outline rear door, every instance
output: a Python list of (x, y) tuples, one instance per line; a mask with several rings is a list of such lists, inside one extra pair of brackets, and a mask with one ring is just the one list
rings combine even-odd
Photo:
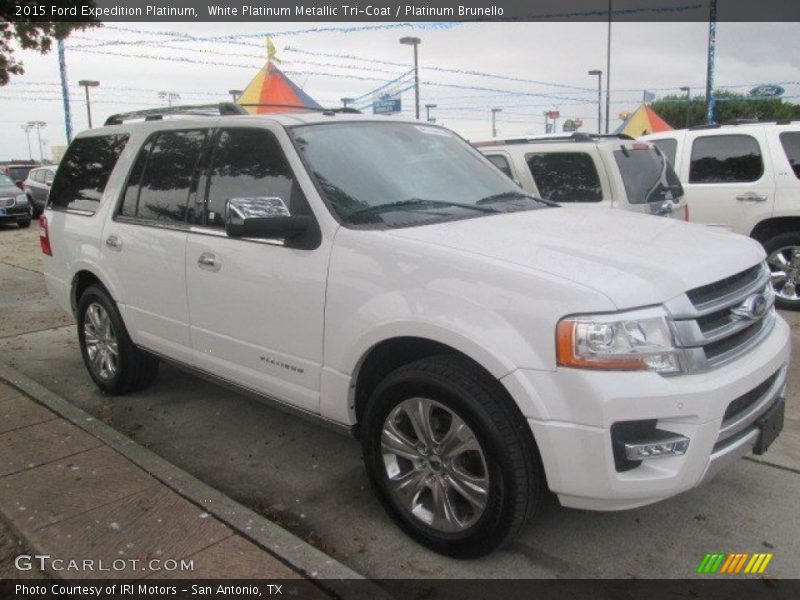
[(800, 129), (795, 125), (777, 126), (769, 132), (770, 142), (770, 150), (775, 166), (775, 175), (776, 183), (774, 216), (795, 216), (800, 214)]
[(610, 207), (614, 206), (610, 184), (595, 144), (543, 145), (526, 148), (523, 159), (539, 193), (540, 197), (560, 203), (588, 206)]
[(641, 142), (624, 142), (608, 144), (609, 163), (615, 185), (621, 191), (618, 195), (619, 200), (617, 207), (636, 212), (683, 219), (685, 215), (683, 208), (686, 201), (683, 188), (671, 162), (659, 148), (649, 143)]
[(233, 198), (280, 198), (292, 214), (313, 215), (295, 173), (301, 166), (295, 154), (292, 163), (279, 144), (280, 135), (289, 143), (282, 128), (259, 127), (222, 127), (215, 138), (207, 182), (195, 208), (195, 222), (189, 234), (185, 263), (195, 365), (202, 370), (313, 413), (319, 413), (319, 384), (321, 372), (325, 288), (331, 245), (321, 238), (315, 224), (310, 240), (301, 246), (285, 244), (283, 240), (230, 239), (225, 233), (225, 202)]
[(681, 173), (689, 200), (690, 221), (725, 227), (748, 236), (756, 224), (772, 215), (775, 197), (775, 182), (770, 155), (767, 148), (764, 127), (749, 127), (744, 129), (729, 128), (723, 133), (718, 130), (702, 130), (691, 132), (687, 135), (683, 150), (683, 164)]
[(164, 130), (152, 135), (145, 141), (130, 172), (117, 213), (105, 227), (102, 247), (103, 261), (115, 277), (122, 311), (133, 340), (143, 347), (187, 363), (191, 363), (191, 350), (186, 289), (185, 259), (188, 226), (187, 217), (190, 195), (196, 193), (200, 159), (209, 135), (206, 129)]

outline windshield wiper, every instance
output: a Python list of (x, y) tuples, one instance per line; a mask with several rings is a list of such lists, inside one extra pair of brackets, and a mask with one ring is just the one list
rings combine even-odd
[(558, 204), (552, 201), (544, 199), (525, 193), (514, 190), (509, 190), (511, 191), (502, 192), (490, 195), (478, 200), (476, 204), (483, 205), (507, 199), (511, 200), (516, 199), (527, 199), (549, 206), (559, 206)]
[(484, 213), (497, 213), (502, 212), (495, 208), (462, 203), (416, 198), (413, 198), (405, 200), (361, 208), (351, 212), (347, 216), (348, 221), (355, 217), (359, 217), (379, 214), (386, 211), (407, 209), (412, 210), (427, 207), (439, 207), (443, 208), (456, 207)]

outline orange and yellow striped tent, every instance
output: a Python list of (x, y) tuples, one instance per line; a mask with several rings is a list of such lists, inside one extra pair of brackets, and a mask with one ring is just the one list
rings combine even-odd
[(293, 82), (279, 69), (274, 65), (272, 60), (268, 60), (267, 64), (262, 67), (237, 100), (237, 104), (241, 105), (251, 114), (258, 114), (284, 112), (289, 112), (304, 108), (317, 109), (322, 107)]
[(634, 138), (648, 134), (672, 130), (673, 128), (667, 123), (647, 104), (642, 104), (638, 109), (628, 116), (615, 133), (628, 135)]

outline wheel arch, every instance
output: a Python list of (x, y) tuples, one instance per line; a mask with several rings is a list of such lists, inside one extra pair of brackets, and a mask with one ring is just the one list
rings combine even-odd
[(800, 216), (775, 216), (758, 223), (751, 232), (750, 236), (763, 244), (772, 237), (785, 233), (794, 232), (800, 232)]
[(99, 275), (96, 269), (84, 265), (76, 270), (71, 280), (70, 287), (70, 304), (73, 314), (76, 315), (79, 300), (84, 291), (92, 285), (97, 284), (102, 285), (109, 293), (115, 301), (117, 297), (113, 289), (106, 283), (106, 279)]

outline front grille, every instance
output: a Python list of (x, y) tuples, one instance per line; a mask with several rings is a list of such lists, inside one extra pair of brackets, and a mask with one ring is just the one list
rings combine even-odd
[(4, 208), (8, 208), (13, 207), (15, 203), (15, 199), (13, 198), (0, 198), (0, 207)]
[[(764, 264), (758, 264), (746, 270), (713, 283), (693, 289), (665, 304), (670, 320), (677, 346), (682, 348), (686, 372), (697, 372), (720, 366), (736, 358), (758, 345), (772, 329), (775, 319), (769, 271)], [(755, 294), (761, 294), (768, 303), (768, 309), (758, 317), (739, 314), (745, 306), (745, 302)]]

